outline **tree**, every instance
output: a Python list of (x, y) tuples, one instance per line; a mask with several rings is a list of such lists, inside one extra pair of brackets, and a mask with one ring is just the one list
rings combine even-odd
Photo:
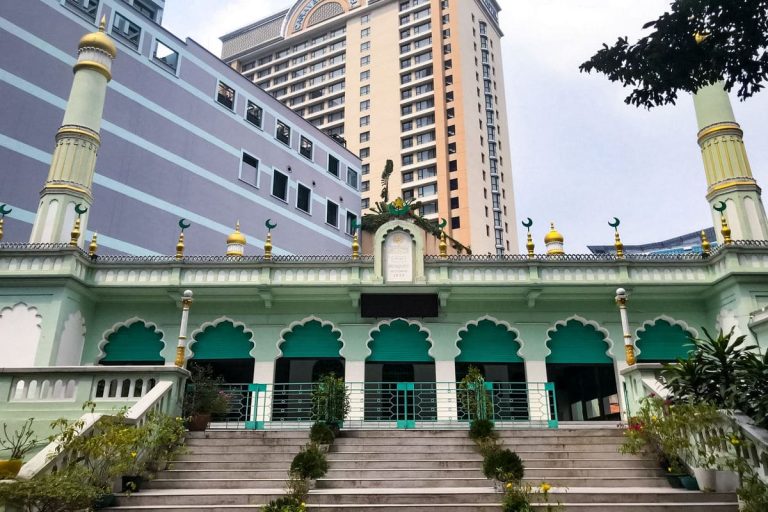
[(631, 45), (626, 37), (620, 37), (613, 46), (606, 45), (580, 67), (581, 72), (597, 71), (633, 90), (625, 100), (627, 104), (649, 108), (675, 102), (679, 91), (693, 93), (702, 87), (723, 80), (728, 91), (737, 86), (739, 97), (743, 100), (760, 91), (768, 74), (768, 0), (674, 0), (669, 12), (644, 25), (643, 29), (654, 29), (651, 33)]

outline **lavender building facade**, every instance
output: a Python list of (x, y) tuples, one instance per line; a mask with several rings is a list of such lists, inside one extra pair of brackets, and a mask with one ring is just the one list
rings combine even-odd
[(186, 232), (186, 254), (225, 254), (227, 238), (238, 220), (248, 241), (246, 254), (261, 254), (269, 218), (276, 226), (272, 239), (274, 254), (350, 253), (353, 225), (360, 215), (359, 158), (288, 109), (192, 40), (181, 41), (158, 24), (165, 3), (145, 0), (31, 0), (27, 2), (3, 2), (0, 9), (0, 92), (3, 104), (0, 120), (0, 201), (14, 210), (5, 220), (3, 242), (28, 242), (35, 218), (42, 184), (46, 182), (55, 136), (67, 104), (77, 42), (106, 16), (106, 33), (116, 42), (118, 55), (112, 65), (100, 133), (101, 141), (93, 183), (92, 219), (82, 240), (98, 231), (100, 251), (147, 255), (172, 253), (178, 236), (178, 220), (184, 218), (193, 225)]

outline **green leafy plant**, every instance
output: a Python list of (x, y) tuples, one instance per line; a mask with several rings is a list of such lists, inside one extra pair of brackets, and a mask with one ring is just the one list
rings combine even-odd
[(286, 497), (282, 497), (272, 501), (262, 508), (262, 512), (302, 512), (306, 510), (306, 507), (303, 501), (300, 501), (293, 497), (288, 496)]
[(335, 437), (331, 428), (323, 422), (316, 422), (311, 426), (309, 438), (311, 442), (322, 445), (329, 445), (333, 443)]
[(221, 385), (225, 383), (222, 378), (214, 375), (213, 370), (210, 366), (193, 364), (189, 368), (191, 373), (185, 393), (183, 407), (184, 415), (188, 417), (195, 414), (223, 414), (227, 412), (229, 408), (229, 397), (225, 392), (221, 390)]
[(317, 421), (321, 421), (327, 425), (339, 428), (350, 411), (349, 394), (344, 381), (343, 377), (338, 377), (332, 372), (321, 376), (313, 390), (312, 395), (312, 418)]
[(485, 379), (479, 369), (474, 366), (470, 366), (467, 375), (462, 379), (458, 385), (458, 397), (460, 408), (468, 415), (470, 419), (488, 419), (493, 413), (493, 408), (491, 398), (489, 393), (485, 386)]
[(494, 426), (493, 422), (487, 419), (477, 419), (470, 422), (469, 437), (474, 441), (478, 441), (483, 439), (492, 438), (495, 436)]
[(533, 512), (534, 510), (531, 504), (530, 496), (531, 490), (530, 486), (526, 485), (515, 485), (510, 482), (505, 485), (503, 501), (502, 502), (502, 512)]
[(738, 491), (738, 496), (745, 503), (739, 510), (743, 512), (765, 512), (768, 508), (768, 484), (764, 483), (755, 473), (751, 473), (743, 479), (741, 488)]
[(29, 480), (22, 480), (12, 483), (0, 484), (0, 505), (22, 512), (66, 512), (87, 509), (100, 496), (108, 492), (108, 487), (94, 485), (91, 481), (88, 469), (84, 467), (75, 465), (64, 468), (55, 473), (46, 474)]
[(31, 429), (34, 419), (30, 418), (24, 422), (22, 426), (11, 434), (9, 433), (7, 424), (3, 422), (3, 438), (0, 438), (0, 449), (9, 452), (9, 459), (14, 460), (20, 460), (37, 445), (37, 440), (34, 436), (34, 431)]
[(157, 471), (163, 462), (170, 461), (179, 453), (184, 450), (185, 432), (183, 418), (158, 413), (151, 413), (144, 426), (146, 433), (145, 444), (143, 448), (143, 455), (147, 463), (147, 468), (153, 472)]
[(500, 449), (489, 452), (484, 458), (483, 465), (483, 472), (486, 477), (501, 482), (520, 482), (524, 476), (524, 465), (522, 459), (514, 452), (508, 449)]
[(290, 467), (290, 473), (291, 473), (303, 479), (310, 479), (314, 480), (323, 476), (327, 473), (328, 467), (328, 463), (324, 454), (317, 445), (309, 443), (294, 457)]

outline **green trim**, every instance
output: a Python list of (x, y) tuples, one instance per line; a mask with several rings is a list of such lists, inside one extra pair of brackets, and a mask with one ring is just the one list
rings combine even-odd
[(652, 325), (647, 327), (640, 332), (636, 343), (639, 350), (638, 361), (673, 361), (679, 358), (686, 359), (693, 347), (689, 339), (693, 334), (678, 325), (674, 325), (665, 320), (658, 320)]
[(280, 346), (282, 357), (291, 358), (338, 358), (342, 345), (340, 339), (341, 335), (339, 331), (334, 332), (330, 325), (324, 325), (315, 319), (304, 324), (295, 327), (283, 337), (284, 341)]
[(613, 361), (606, 353), (609, 347), (605, 341), (605, 335), (591, 325), (586, 325), (576, 320), (569, 320), (566, 324), (557, 326), (554, 330), (549, 332), (550, 338), (547, 345), (551, 353), (546, 359), (546, 363), (613, 363)]
[(236, 326), (230, 321), (225, 321), (218, 324), (210, 326), (195, 336), (195, 340), (190, 348), (194, 355), (191, 359), (201, 360), (251, 359), (250, 352), (253, 348), (252, 335), (245, 332), (245, 326)]
[(489, 320), (483, 320), (474, 325), (469, 325), (466, 330), (462, 331), (458, 345), (461, 354), (456, 358), (456, 362), (481, 363), (521, 363), (525, 361), (518, 355), (521, 345), (517, 340), (517, 334), (508, 330), (505, 326)]
[(104, 351), (105, 355), (99, 363), (134, 362), (156, 363), (162, 365), (165, 361), (161, 354), (164, 346), (162, 333), (147, 325), (141, 320), (127, 326), (123, 326), (108, 336)]
[(372, 334), (368, 344), (371, 350), (371, 354), (366, 360), (370, 362), (433, 362), (433, 358), (428, 353), (431, 347), (427, 333), (421, 330), (417, 324), (411, 324), (404, 320), (398, 319), (382, 326)]

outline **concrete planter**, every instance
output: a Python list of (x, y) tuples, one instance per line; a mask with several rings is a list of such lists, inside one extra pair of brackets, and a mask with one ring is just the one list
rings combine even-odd
[(715, 488), (716, 492), (725, 493), (729, 493), (736, 492), (739, 487), (739, 476), (737, 472), (726, 470), (717, 470), (715, 473)]
[(699, 487), (702, 491), (707, 491), (711, 492), (715, 490), (716, 486), (716, 475), (714, 469), (698, 468), (692, 468), (693, 473), (698, 483)]

